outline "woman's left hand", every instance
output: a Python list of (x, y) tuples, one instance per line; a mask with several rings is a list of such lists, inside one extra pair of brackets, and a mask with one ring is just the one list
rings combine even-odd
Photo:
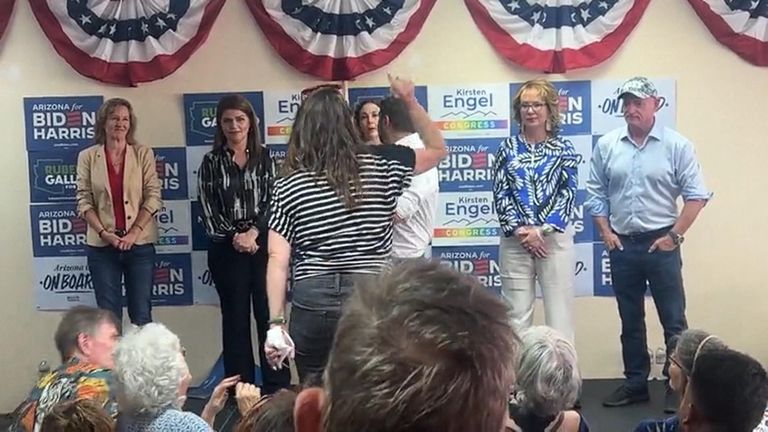
[(228, 398), (228, 389), (234, 386), (239, 382), (240, 376), (235, 374), (234, 376), (228, 377), (222, 380), (214, 389), (200, 416), (212, 427), (215, 417), (223, 408)]
[(538, 227), (533, 227), (527, 230), (522, 233), (519, 239), (522, 246), (533, 256), (539, 258), (544, 258), (547, 256), (547, 252), (542, 233)]
[(138, 237), (138, 235), (135, 230), (130, 230), (125, 236), (121, 238), (118, 247), (121, 251), (126, 251), (130, 250), (133, 246)]

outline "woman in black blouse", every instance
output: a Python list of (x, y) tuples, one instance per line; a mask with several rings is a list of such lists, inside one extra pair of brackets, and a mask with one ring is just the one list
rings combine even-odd
[(270, 393), (290, 385), (290, 373), (287, 369), (277, 370), (268, 367), (263, 347), (268, 327), (269, 316), (266, 293), (267, 237), (266, 213), (269, 201), (269, 194), (275, 170), (275, 162), (261, 143), (257, 119), (250, 103), (240, 95), (227, 95), (219, 101), (216, 114), (217, 126), (213, 149), (205, 155), (199, 170), (198, 185), (206, 232), (212, 241), (208, 254), (208, 264), (220, 299), (222, 319), (223, 357), (226, 376), (239, 375), (242, 381), (253, 383), (255, 366), (251, 336), (251, 304), (256, 319), (259, 342), (259, 351), (264, 393)]

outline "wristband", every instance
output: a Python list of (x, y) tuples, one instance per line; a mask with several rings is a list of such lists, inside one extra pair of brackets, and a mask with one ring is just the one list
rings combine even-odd
[(102, 228), (98, 233), (98, 237), (101, 238), (104, 231), (105, 233), (106, 229), (107, 228)]
[(284, 316), (280, 316), (273, 318), (271, 318), (268, 322), (268, 324), (273, 325), (271, 324), (280, 325), (285, 325), (287, 322)]

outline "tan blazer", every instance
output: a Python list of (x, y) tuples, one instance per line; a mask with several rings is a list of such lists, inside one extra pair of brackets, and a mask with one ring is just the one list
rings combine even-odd
[[(153, 215), (162, 208), (161, 187), (156, 170), (155, 156), (151, 148), (139, 145), (128, 145), (125, 152), (123, 193), (126, 221), (126, 230), (129, 230), (135, 221), (141, 208), (145, 209)], [(77, 211), (82, 218), (88, 210), (94, 210), (106, 230), (115, 230), (115, 220), (104, 145), (94, 145), (79, 152), (77, 167)], [(135, 244), (146, 244), (156, 242), (158, 237), (157, 224), (153, 216), (140, 233)], [(101, 247), (109, 245), (99, 237), (98, 231), (89, 225), (87, 229), (87, 245)]]

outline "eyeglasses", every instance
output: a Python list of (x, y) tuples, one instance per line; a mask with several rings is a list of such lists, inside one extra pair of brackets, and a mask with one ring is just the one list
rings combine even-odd
[(685, 368), (675, 359), (673, 355), (668, 355), (667, 358), (670, 363), (676, 365), (674, 366), (678, 367), (687, 377), (689, 374), (686, 368)]
[(328, 84), (323, 84), (305, 89), (303, 89), (300, 93), (301, 100), (303, 101), (313, 93), (319, 90), (324, 89), (331, 89), (341, 93), (342, 89), (343, 89), (342, 85), (334, 83), (326, 83)]
[(532, 109), (535, 111), (540, 111), (547, 104), (539, 102), (534, 102), (536, 103), (524, 103), (520, 104), (520, 108), (523, 112), (530, 110), (528, 109)]

